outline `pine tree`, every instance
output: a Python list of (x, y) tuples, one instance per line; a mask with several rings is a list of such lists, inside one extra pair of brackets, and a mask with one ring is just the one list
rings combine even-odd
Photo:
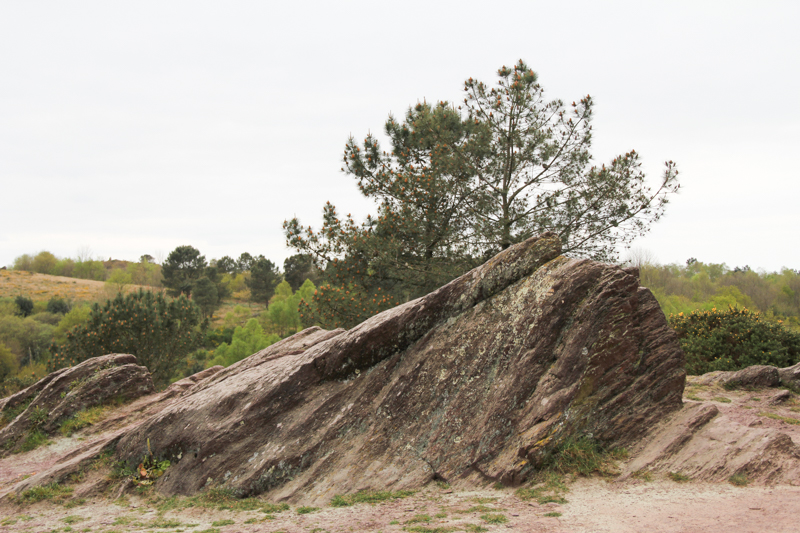
[(201, 323), (201, 311), (194, 303), (183, 296), (169, 302), (162, 294), (141, 290), (127, 295), (118, 294), (113, 300), (108, 300), (104, 306), (94, 305), (87, 321), (67, 332), (65, 343), (51, 346), (52, 356), (48, 363), (48, 371), (75, 365), (89, 358), (112, 353), (128, 353), (136, 356), (139, 363), (149, 369), (155, 382), (160, 385), (168, 383), (176, 364), (201, 344), (206, 323)]

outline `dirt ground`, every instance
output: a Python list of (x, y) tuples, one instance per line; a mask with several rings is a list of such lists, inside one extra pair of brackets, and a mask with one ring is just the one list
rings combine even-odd
[(2, 504), (0, 531), (69, 532), (173, 531), (178, 532), (278, 532), (293, 533), (370, 531), (393, 532), (502, 531), (570, 533), (597, 532), (695, 532), (712, 533), (751, 532), (797, 532), (800, 528), (800, 487), (735, 487), (729, 484), (679, 483), (668, 480), (610, 482), (598, 479), (573, 482), (563, 504), (522, 501), (509, 489), (462, 492), (431, 486), (409, 497), (373, 505), (362, 504), (341, 508), (328, 507), (314, 510), (295, 508), (271, 514), (259, 510), (239, 511), (198, 508), (180, 508), (165, 511), (171, 501), (157, 496), (144, 497), (133, 495), (117, 500), (97, 498), (70, 508), (48, 502), (25, 505)]

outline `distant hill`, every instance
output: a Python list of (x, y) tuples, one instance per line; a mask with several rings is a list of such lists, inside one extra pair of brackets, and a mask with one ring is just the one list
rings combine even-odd
[[(62, 298), (76, 302), (85, 301), (83, 302), (103, 301), (113, 296), (106, 287), (105, 282), (42, 274), (24, 271), (7, 270), (0, 270), (0, 297), (15, 297), (21, 295), (36, 300), (49, 300), (54, 297)], [(135, 290), (141, 289), (159, 291), (161, 288), (134, 285), (130, 285), (127, 290)]]

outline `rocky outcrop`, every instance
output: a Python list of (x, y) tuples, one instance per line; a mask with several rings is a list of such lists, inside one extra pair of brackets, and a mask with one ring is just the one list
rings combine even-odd
[[(430, 294), (380, 314), (348, 331), (309, 328), (225, 369), (211, 369), (124, 408), (135, 419), (122, 428), (107, 420), (110, 429), (50, 468), (16, 485), (15, 491), (62, 479), (102, 450), (115, 449), (117, 458), (136, 466), (150, 450), (173, 463), (155, 486), (167, 494), (192, 494), (206, 487), (223, 487), (243, 496), (267, 492), (271, 499), (323, 504), (335, 494), (367, 489), (416, 488), (432, 480), (443, 479), (459, 487), (499, 481), (510, 486), (527, 480), (548, 453), (572, 437), (589, 436), (608, 446), (631, 445), (651, 427), (680, 408), (685, 379), (683, 352), (651, 292), (639, 286), (637, 272), (606, 264), (560, 256), (560, 238), (549, 233), (508, 248), (492, 260)], [(60, 373), (47, 379), (64, 381)]]
[(800, 363), (791, 367), (780, 369), (776, 367), (767, 365), (755, 365), (736, 371), (715, 371), (691, 378), (693, 382), (702, 385), (718, 384), (728, 388), (751, 388), (749, 389), (776, 387), (781, 385), (800, 386)]
[(53, 434), (64, 422), (81, 410), (110, 403), (123, 403), (155, 391), (149, 371), (144, 367), (137, 365), (135, 356), (126, 354), (111, 354), (105, 356), (89, 359), (76, 366), (55, 371), (30, 387), (0, 401), (0, 415), (11, 422), (0, 430), (0, 446), (3, 454), (13, 451), (24, 437), (34, 429), (49, 435)]
[(173, 462), (156, 487), (164, 493), (192, 494), (208, 486), (226, 487), (241, 495), (269, 492), (271, 498), (320, 503), (335, 494), (358, 490), (417, 487), (435, 478), (462, 485), (499, 481), (510, 485), (524, 481), (550, 451), (569, 437), (590, 435), (608, 445), (624, 445), (640, 437), (648, 427), (680, 407), (685, 377), (681, 350), (655, 299), (632, 274), (615, 266), (560, 256), (559, 238), (547, 234), (515, 246), (435, 292), (375, 316), (349, 331), (309, 328), (211, 376), (120, 439), (116, 455), (134, 465), (143, 458), (149, 440), (154, 453)]

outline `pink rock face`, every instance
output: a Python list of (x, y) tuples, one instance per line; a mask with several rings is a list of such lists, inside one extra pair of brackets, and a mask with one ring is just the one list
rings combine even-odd
[(0, 400), (0, 413), (21, 411), (8, 425), (0, 429), (0, 456), (18, 448), (19, 442), (33, 429), (38, 429), (49, 435), (57, 431), (62, 424), (79, 411), (111, 402), (125, 402), (154, 392), (154, 386), (148, 369), (137, 365), (135, 356), (127, 354), (111, 354), (89, 359), (75, 366), (55, 371), (33, 385), (7, 398)]
[(335, 494), (370, 488), (384, 490), (418, 487), (434, 478), (465, 486), (497, 481), (510, 485), (527, 480), (547, 452), (568, 438), (589, 435), (607, 445), (625, 445), (638, 438), (657, 421), (680, 407), (685, 380), (684, 356), (653, 295), (639, 286), (637, 276), (616, 266), (562, 257), (557, 236), (546, 234), (511, 247), (483, 265), (430, 294), (373, 317), (349, 331), (307, 329), (199, 382), (120, 440), (116, 454), (134, 465), (145, 455), (148, 437), (154, 453), (173, 462), (156, 487), (167, 494), (192, 494), (206, 487), (225, 487), (243, 496), (268, 492), (271, 498), (308, 503), (325, 503)]

